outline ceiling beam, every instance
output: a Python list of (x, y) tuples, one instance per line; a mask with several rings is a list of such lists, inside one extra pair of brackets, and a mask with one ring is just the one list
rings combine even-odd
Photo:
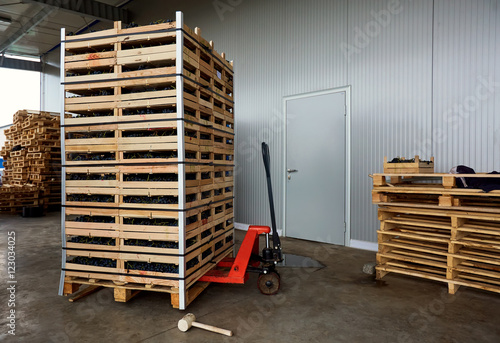
[(94, 0), (23, 0), (23, 2), (32, 2), (39, 3), (69, 12), (77, 15), (81, 15), (103, 21), (122, 21), (128, 24), (128, 11), (124, 9), (105, 4)]
[(28, 60), (14, 58), (10, 58), (5, 56), (0, 56), (0, 67), (3, 68), (17, 69), (21, 70), (34, 71), (40, 72), (42, 71), (41, 62), (32, 61)]
[(48, 17), (51, 13), (55, 11), (55, 9), (51, 7), (44, 7), (29, 20), (21, 26), (18, 30), (8, 37), (5, 41), (0, 44), (0, 54), (8, 50), (11, 46), (17, 42), (27, 33), (39, 24)]

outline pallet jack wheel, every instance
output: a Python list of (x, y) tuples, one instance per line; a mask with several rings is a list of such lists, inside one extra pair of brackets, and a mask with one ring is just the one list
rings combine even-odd
[(258, 287), (261, 293), (267, 295), (273, 295), (277, 293), (279, 291), (280, 287), (280, 277), (278, 273), (276, 272), (272, 272), (267, 274), (261, 273), (258, 278)]

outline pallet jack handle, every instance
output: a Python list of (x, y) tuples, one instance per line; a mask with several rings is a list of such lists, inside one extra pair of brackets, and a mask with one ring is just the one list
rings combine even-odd
[[(276, 221), (274, 204), (272, 186), (271, 180), (270, 165), (270, 160), (269, 145), (262, 141), (262, 150), (263, 160), (265, 168), (267, 180), (268, 192), (270, 208), (272, 229), (272, 236), (273, 248), (274, 252), (278, 254), (279, 260), (281, 260), (281, 244), (277, 229)], [(266, 240), (266, 245), (268, 244), (268, 240)]]

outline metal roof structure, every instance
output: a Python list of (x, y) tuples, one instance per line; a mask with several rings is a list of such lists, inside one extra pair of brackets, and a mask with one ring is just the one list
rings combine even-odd
[(36, 61), (19, 60), (4, 55), (31, 57), (39, 57), (56, 48), (60, 42), (60, 30), (63, 26), (67, 32), (79, 33), (99, 22), (105, 23), (110, 27), (113, 21), (129, 22), (129, 12), (122, 8), (132, 0), (20, 0), (0, 0), (0, 67), (34, 70), (40, 69)]

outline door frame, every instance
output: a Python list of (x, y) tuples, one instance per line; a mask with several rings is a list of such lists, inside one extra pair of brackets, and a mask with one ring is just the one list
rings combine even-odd
[(351, 193), (351, 85), (341, 87), (329, 89), (322, 91), (318, 91), (283, 97), (283, 128), (284, 132), (283, 139), (283, 164), (284, 168), (282, 172), (283, 198), (283, 216), (282, 220), (283, 226), (283, 235), (287, 237), (286, 224), (287, 186), (287, 139), (288, 135), (287, 126), (287, 101), (316, 96), (345, 92), (345, 118), (345, 169), (344, 206), (345, 204), (344, 213), (345, 226), (344, 243), (348, 248), (350, 244), (351, 233), (350, 216), (351, 211), (350, 207)]

